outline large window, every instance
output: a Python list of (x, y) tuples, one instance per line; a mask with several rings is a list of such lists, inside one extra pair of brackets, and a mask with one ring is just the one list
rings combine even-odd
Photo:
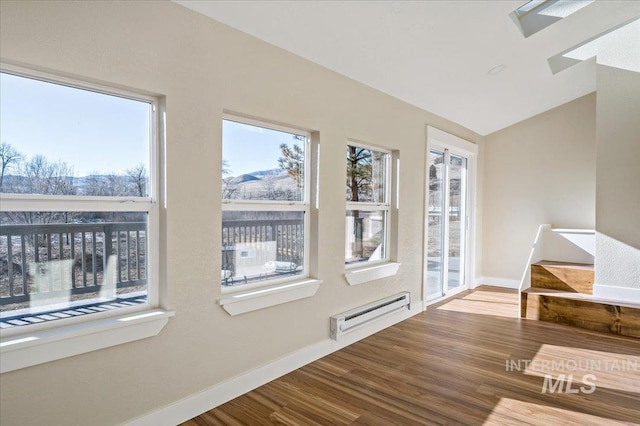
[(346, 229), (345, 262), (348, 266), (389, 260), (388, 244), (390, 205), (390, 153), (350, 143), (347, 147), (346, 198), (347, 202), (346, 219)]
[(222, 225), (222, 254), (221, 283), (223, 289), (244, 288), (280, 282), (308, 275), (308, 260), (309, 176), (310, 134), (301, 131), (242, 119), (228, 118), (223, 120), (222, 196), (223, 200)]
[(0, 197), (0, 323), (3, 329), (10, 329), (96, 314), (157, 305), (157, 224), (155, 139), (156, 117), (156, 100), (152, 98), (74, 81), (8, 68), (1, 73), (0, 108)]

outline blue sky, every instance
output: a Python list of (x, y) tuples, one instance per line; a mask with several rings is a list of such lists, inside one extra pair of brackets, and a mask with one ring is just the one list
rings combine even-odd
[(223, 123), (223, 159), (227, 161), (231, 177), (258, 171), (279, 168), (278, 161), (281, 155), (280, 144), (285, 143), (290, 146), (303, 143), (295, 140), (293, 134), (254, 126), (226, 120)]
[(100, 174), (113, 173), (121, 174), (141, 163), (148, 166), (150, 105), (146, 103), (38, 81), (3, 73), (0, 77), (0, 141), (10, 144), (29, 158), (40, 153), (53, 162), (62, 161), (73, 167), (76, 178), (96, 172)]
[[(75, 178), (93, 174), (122, 174), (141, 163), (148, 165), (150, 105), (146, 102), (136, 101), (2, 73), (0, 77), (0, 141), (10, 144), (28, 158), (41, 154), (53, 162), (62, 161), (73, 167)], [(233, 176), (279, 167), (278, 162), (281, 152), (279, 147), (281, 143), (293, 144), (298, 143), (292, 134), (225, 120), (223, 124), (223, 155)]]

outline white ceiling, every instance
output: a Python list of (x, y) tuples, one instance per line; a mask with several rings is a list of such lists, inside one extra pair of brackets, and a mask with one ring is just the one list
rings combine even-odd
[[(527, 1), (234, 1), (174, 0), (175, 2), (407, 102), (456, 122), (482, 135), (488, 134), (589, 93), (595, 90), (595, 61), (585, 61), (553, 75), (548, 64), (548, 59), (640, 15), (640, 1), (597, 1), (528, 38), (524, 37), (509, 14)], [(494, 75), (487, 74), (489, 70), (502, 64), (507, 66), (504, 71)]]

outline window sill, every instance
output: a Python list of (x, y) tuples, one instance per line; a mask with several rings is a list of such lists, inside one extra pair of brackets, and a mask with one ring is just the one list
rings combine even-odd
[(256, 288), (245, 291), (235, 293), (225, 296), (218, 300), (218, 304), (228, 313), (233, 316), (300, 299), (310, 297), (315, 295), (322, 281), (315, 279), (305, 279), (264, 288)]
[(154, 336), (162, 330), (170, 317), (174, 316), (174, 312), (160, 309), (151, 309), (127, 314), (44, 330), (7, 337), (2, 336), (0, 340), (0, 373), (3, 373), (97, 350)]
[(360, 268), (349, 270), (345, 272), (345, 277), (347, 281), (351, 286), (395, 275), (398, 271), (401, 264), (396, 262), (389, 262), (385, 263), (372, 266), (367, 266)]

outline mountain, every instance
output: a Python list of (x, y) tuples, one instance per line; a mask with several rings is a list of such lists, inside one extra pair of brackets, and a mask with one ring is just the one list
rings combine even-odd
[(223, 180), (223, 196), (227, 198), (236, 199), (275, 200), (290, 200), (301, 199), (300, 189), (295, 181), (287, 171), (278, 168), (253, 172), (234, 177), (229, 177)]
[(252, 181), (261, 180), (259, 177), (257, 177), (252, 174), (244, 174), (237, 177), (228, 178), (231, 183), (235, 184), (239, 184)]
[(288, 173), (286, 171), (279, 168), (275, 168), (275, 169), (264, 170), (260, 171), (250, 172), (251, 175), (262, 179), (266, 176), (275, 176)]

